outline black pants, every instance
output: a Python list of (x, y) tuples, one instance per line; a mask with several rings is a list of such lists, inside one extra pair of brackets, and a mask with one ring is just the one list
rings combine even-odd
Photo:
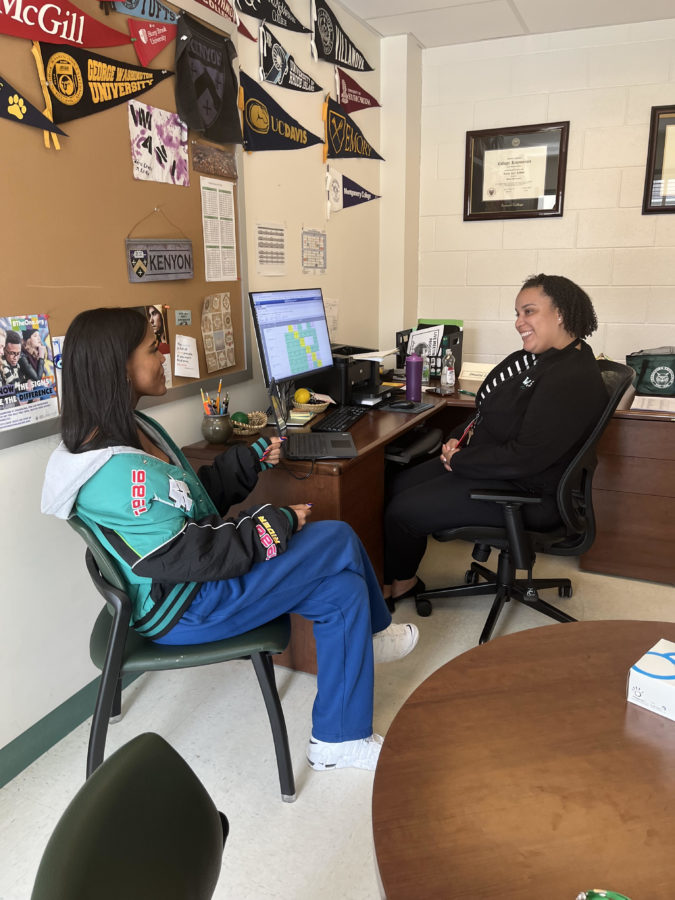
[[(399, 473), (394, 479), (384, 517), (385, 550), (384, 555), (384, 584), (391, 584), (392, 580), (407, 580), (415, 575), (426, 550), (427, 536), (435, 531), (471, 525), (503, 527), (504, 521), (501, 507), (495, 503), (471, 500), (470, 493), (478, 489), (523, 491), (512, 481), (488, 479), (464, 479), (446, 470), (438, 458)], [(546, 495), (542, 503), (524, 506), (523, 515), (526, 527), (544, 530), (555, 527), (560, 521), (554, 495)]]

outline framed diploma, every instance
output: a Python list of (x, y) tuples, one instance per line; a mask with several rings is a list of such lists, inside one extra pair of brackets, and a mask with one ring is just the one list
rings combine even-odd
[(652, 107), (643, 203), (643, 214), (675, 212), (675, 106)]
[(464, 220), (472, 220), (550, 216), (562, 216), (569, 129), (569, 121), (498, 129), (490, 129), (467, 132), (465, 169)]

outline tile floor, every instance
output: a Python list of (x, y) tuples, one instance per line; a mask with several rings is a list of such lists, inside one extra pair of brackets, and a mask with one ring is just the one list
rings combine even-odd
[[(186, 758), (230, 821), (231, 829), (223, 860), (223, 871), (214, 897), (220, 900), (376, 900), (380, 896), (372, 843), (370, 809), (373, 774), (357, 770), (315, 773), (306, 766), (304, 757), (315, 685), (315, 677), (279, 668), (277, 676), (289, 733), (297, 786), (297, 802), (288, 805), (280, 800), (271, 734), (253, 670), (247, 661), (200, 669), (144, 675), (124, 693), (122, 721), (110, 728), (107, 750), (111, 751), (145, 729), (159, 732)], [(85, 722), (0, 791), (0, 900), (28, 900), (41, 853), (57, 819), (83, 780), (89, 722)], [(384, 736), (399, 707), (420, 682), (443, 663), (475, 645), (491, 601), (487, 597), (439, 603), (430, 618), (418, 619), (410, 602), (403, 603), (394, 616), (399, 621), (416, 621), (422, 632), (417, 650), (406, 659), (376, 668), (374, 728)], [(636, 618), (671, 621), (675, 612), (673, 587), (579, 572), (576, 560), (539, 557), (536, 573), (542, 576), (568, 573), (574, 582), (574, 598), (559, 602), (578, 619)], [(468, 544), (439, 545), (432, 541), (420, 572), (430, 587), (461, 580), (471, 552)], [(551, 621), (518, 604), (508, 604), (497, 634), (546, 625)]]

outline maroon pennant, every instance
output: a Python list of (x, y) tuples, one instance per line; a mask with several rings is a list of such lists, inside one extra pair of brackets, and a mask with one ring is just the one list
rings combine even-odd
[(344, 111), (348, 113), (361, 110), (370, 107), (380, 107), (379, 103), (372, 95), (367, 92), (350, 76), (336, 65), (336, 87), (338, 102)]

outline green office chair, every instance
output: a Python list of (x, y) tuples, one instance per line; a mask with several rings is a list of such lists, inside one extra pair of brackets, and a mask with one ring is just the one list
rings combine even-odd
[[(557, 501), (561, 524), (551, 531), (539, 532), (525, 530), (521, 513), (523, 505), (542, 502), (540, 498), (531, 494), (506, 491), (476, 490), (470, 494), (472, 500), (498, 503), (503, 509), (504, 527), (473, 526), (469, 525), (433, 533), (433, 538), (442, 542), (460, 539), (474, 543), (473, 562), (465, 575), (465, 584), (421, 592), (414, 598), (418, 615), (429, 616), (432, 610), (431, 600), (449, 597), (495, 594), (494, 600), (479, 640), (480, 645), (488, 641), (505, 603), (514, 599), (560, 622), (573, 622), (574, 618), (540, 598), (537, 590), (557, 587), (559, 597), (572, 597), (572, 586), (569, 579), (536, 579), (531, 576), (537, 552), (563, 556), (579, 556), (591, 547), (595, 536), (595, 520), (592, 502), (592, 478), (597, 465), (596, 446), (626, 390), (630, 387), (634, 374), (630, 367), (607, 360), (599, 360), (598, 364), (608, 395), (607, 404), (598, 422), (561, 477), (557, 491)], [(488, 560), (492, 547), (499, 549), (498, 568), (496, 573), (479, 564)], [(516, 578), (516, 570), (527, 570), (527, 578)]]
[(68, 522), (87, 544), (85, 560), (89, 573), (96, 588), (106, 602), (94, 625), (90, 640), (90, 657), (102, 673), (91, 726), (86, 769), (87, 778), (102, 763), (109, 721), (120, 716), (122, 676), (160, 670), (188, 668), (237, 659), (251, 659), (264, 699), (273, 735), (282, 797), (287, 802), (295, 801), (295, 786), (285, 721), (276, 685), (272, 655), (282, 653), (287, 647), (290, 637), (290, 618), (285, 615), (239, 636), (197, 645), (161, 645), (144, 638), (130, 627), (131, 602), (126, 592), (126, 586), (116, 563), (80, 518), (73, 516)]
[(193, 771), (178, 753), (159, 735), (145, 732), (127, 743), (110, 756), (83, 785), (65, 810), (49, 840), (38, 870), (30, 900), (205, 900), (212, 897), (221, 871), (223, 850), (229, 827), (227, 818), (217, 810), (211, 798)]

